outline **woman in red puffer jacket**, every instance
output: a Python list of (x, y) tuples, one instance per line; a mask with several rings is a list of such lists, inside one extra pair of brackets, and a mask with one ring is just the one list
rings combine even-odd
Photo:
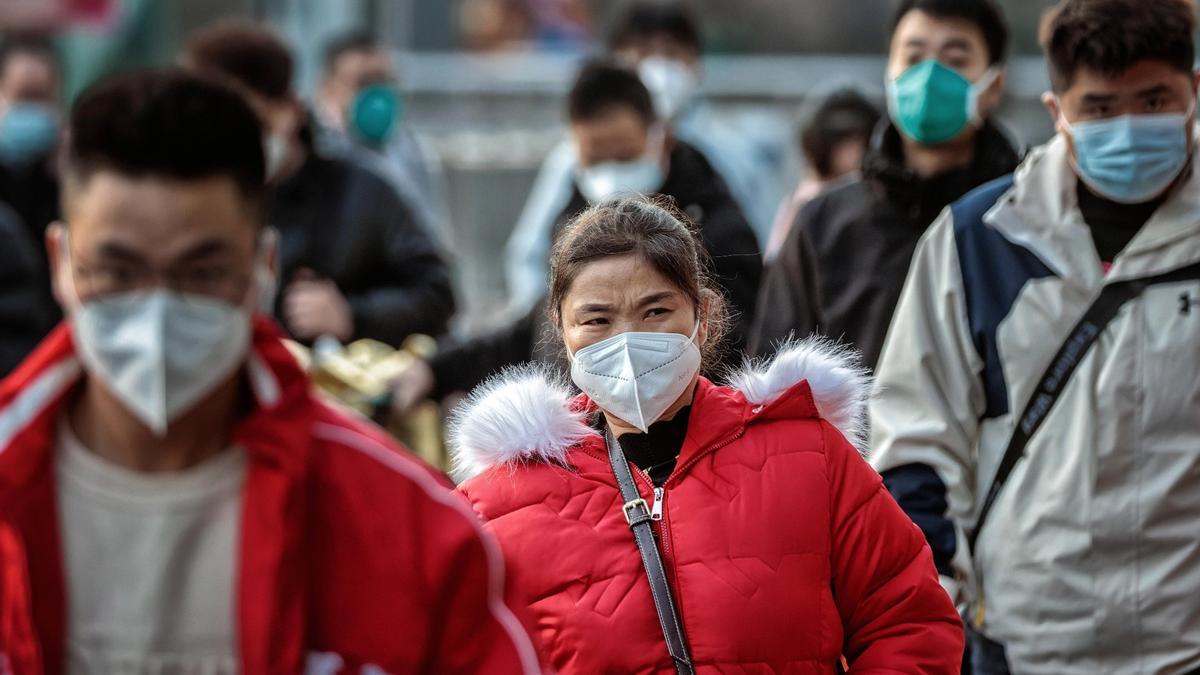
[[(552, 262), (550, 309), (572, 363), (572, 379), (585, 394), (570, 399), (566, 385), (536, 369), (514, 370), (478, 390), (457, 417), (452, 443), (463, 492), (487, 521), (512, 564), (516, 592), (528, 606), (548, 662), (562, 673), (690, 673), (669, 655), (664, 631), (677, 624), (696, 673), (834, 673), (844, 657), (851, 673), (959, 673), (963, 651), (962, 625), (941, 586), (923, 535), (898, 507), (857, 451), (868, 379), (844, 351), (818, 340), (785, 345), (772, 363), (737, 373), (726, 388), (699, 376), (703, 350), (718, 342), (723, 302), (706, 284), (702, 248), (695, 234), (672, 211), (646, 201), (632, 199), (601, 204), (580, 215), (559, 238)], [(663, 624), (626, 513), (635, 524), (648, 515), (671, 595)], [(644, 506), (622, 498), (608, 452), (609, 437), (632, 469)]]

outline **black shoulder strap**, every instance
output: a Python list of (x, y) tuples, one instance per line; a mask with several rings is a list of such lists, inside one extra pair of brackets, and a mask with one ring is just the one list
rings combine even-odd
[(1030, 439), (1045, 420), (1081, 361), (1092, 345), (1125, 304), (1137, 297), (1149, 286), (1195, 279), (1200, 279), (1200, 262), (1174, 271), (1152, 277), (1114, 283), (1107, 285), (1076, 325), (1058, 351), (1043, 374), (1021, 414), (1016, 420), (1012, 434), (982, 505), (974, 528), (968, 535), (968, 550), (974, 551), (977, 539), (1002, 488), (1021, 458)]
[(607, 429), (605, 435), (609, 458), (623, 501), (623, 514), (633, 533), (649, 583), (662, 630), (677, 672), (681, 675), (693, 675), (694, 671), (689, 650), (671, 593), (651, 523), (651, 512), (645, 500), (641, 497), (620, 445)]

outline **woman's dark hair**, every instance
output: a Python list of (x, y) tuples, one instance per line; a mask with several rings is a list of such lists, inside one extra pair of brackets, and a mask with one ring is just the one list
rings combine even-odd
[(844, 88), (835, 91), (826, 97), (803, 126), (800, 136), (800, 145), (806, 158), (821, 178), (831, 178), (833, 171), (833, 154), (842, 143), (852, 140), (859, 140), (865, 147), (881, 115), (879, 108), (856, 89)]
[(1066, 0), (1051, 10), (1044, 19), (1040, 39), (1047, 56), (1049, 74), (1053, 90), (1060, 93), (1070, 88), (1079, 69), (1086, 68), (1108, 76), (1118, 76), (1140, 61), (1151, 60), (1162, 61), (1184, 73), (1192, 73), (1195, 55), (1193, 36), (1196, 25), (1195, 9), (1191, 0)]
[(634, 197), (607, 201), (594, 205), (572, 219), (557, 239), (551, 258), (548, 312), (553, 326), (561, 334), (562, 320), (561, 303), (584, 266), (597, 259), (635, 253), (652, 266), (691, 300), (699, 316), (707, 324), (707, 339), (702, 348), (705, 364), (715, 364), (722, 340), (728, 329), (728, 313), (725, 297), (710, 278), (708, 255), (693, 224), (665, 198)]

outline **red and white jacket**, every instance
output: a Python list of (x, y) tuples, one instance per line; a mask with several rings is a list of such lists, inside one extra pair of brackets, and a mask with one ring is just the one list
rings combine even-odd
[[(643, 498), (663, 514), (655, 526), (666, 569), (698, 673), (833, 673), (844, 654), (852, 674), (958, 675), (963, 651), (963, 625), (940, 585), (925, 538), (898, 506), (848, 439), (860, 437), (867, 378), (823, 342), (808, 342), (784, 348), (772, 364), (736, 375), (733, 388), (700, 379), (677, 467), (656, 496), (643, 472), (634, 473)], [(460, 486), (504, 547), (514, 570), (514, 592), (527, 604), (547, 661), (562, 673), (674, 673), (641, 561), (622, 511), (622, 502), (601, 436), (585, 422), (597, 409), (585, 396), (569, 400), (566, 388), (536, 373), (517, 371), (483, 388), (463, 411), (455, 433), (458, 469), (474, 476)]]
[[(504, 599), (505, 572), (500, 553), (463, 500), (452, 492), (446, 479), (407, 454), (380, 431), (314, 399), (308, 379), (285, 348), (272, 324), (264, 320), (256, 322), (252, 353), (245, 370), (257, 406), (235, 427), (233, 440), (248, 456), (236, 578), (237, 644), (244, 674), (319, 672), (535, 673), (540, 669), (531, 639)], [(0, 387), (0, 667), (20, 675), (57, 675), (63, 671), (67, 597), (58, 522), (54, 463), (55, 424), (65, 401), (84, 375), (65, 324), (55, 331)]]

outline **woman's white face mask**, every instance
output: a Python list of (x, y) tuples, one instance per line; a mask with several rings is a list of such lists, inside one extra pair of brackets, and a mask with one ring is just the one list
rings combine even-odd
[(701, 354), (696, 342), (700, 325), (697, 321), (690, 337), (679, 333), (629, 332), (616, 335), (586, 347), (571, 355), (571, 379), (600, 408), (645, 432), (681, 397), (698, 375), (701, 364)]
[[(250, 347), (253, 313), (258, 310), (270, 311), (270, 307), (259, 304), (272, 294), (273, 279), (268, 262), (275, 246), (273, 234), (265, 234), (255, 266), (254, 279), (241, 306), (206, 296), (184, 294), (161, 288), (132, 291), (81, 302), (71, 282), (65, 290), (76, 348), (88, 373), (103, 382), (128, 410), (158, 436), (165, 436), (169, 425), (215, 389), (245, 363)], [(61, 246), (64, 269), (70, 271), (69, 249), (65, 237)]]

